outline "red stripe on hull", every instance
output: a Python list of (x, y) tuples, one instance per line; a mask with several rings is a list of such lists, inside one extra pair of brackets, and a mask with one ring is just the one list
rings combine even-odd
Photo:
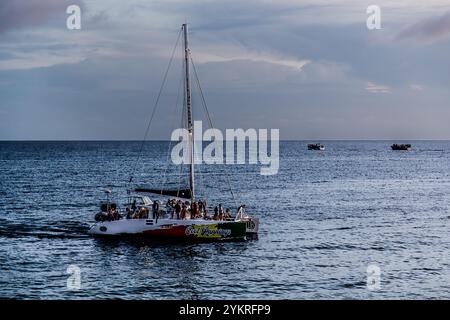
[(223, 223), (202, 225), (202, 224), (185, 225), (163, 226), (157, 229), (143, 231), (143, 235), (154, 236), (164, 238), (181, 239), (179, 238), (198, 240), (214, 240), (241, 239), (245, 240), (246, 236), (246, 230), (245, 223), (241, 222), (234, 222), (232, 223)]
[(186, 226), (174, 226), (172, 227), (164, 228), (152, 230), (148, 230), (143, 232), (144, 234), (148, 235), (164, 237), (173, 237), (178, 238), (187, 237), (186, 232)]

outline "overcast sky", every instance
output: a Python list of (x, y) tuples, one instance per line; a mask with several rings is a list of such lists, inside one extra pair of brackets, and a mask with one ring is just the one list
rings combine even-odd
[[(333, 1), (309, 0), (236, 0), (218, 1), (196, 0), (0, 0), (0, 140), (123, 139), (142, 139), (168, 60), (182, 23), (189, 21), (191, 50), (215, 125), (219, 128), (278, 128), (283, 139), (450, 139), (450, 0), (372, 1), (351, 0)], [(178, 52), (149, 139), (169, 139), (171, 130), (175, 127), (176, 99), (181, 71)], [(82, 8), (82, 30), (67, 30), (66, 25), (66, 7), (75, 3)], [(366, 8), (372, 4), (381, 6), (381, 30), (369, 30), (366, 26)], [(200, 115), (202, 105), (194, 104), (195, 112)]]

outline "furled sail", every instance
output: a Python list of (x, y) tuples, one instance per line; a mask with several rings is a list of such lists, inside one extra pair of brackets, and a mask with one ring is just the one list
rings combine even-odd
[(135, 192), (143, 192), (156, 194), (180, 198), (190, 199), (191, 197), (191, 190), (189, 189), (172, 190), (166, 189), (161, 189), (141, 188), (137, 188), (136, 187)]

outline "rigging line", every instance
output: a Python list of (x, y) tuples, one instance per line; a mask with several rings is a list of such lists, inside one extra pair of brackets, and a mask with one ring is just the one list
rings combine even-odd
[[(213, 126), (212, 119), (210, 115), (202, 89), (197, 72), (192, 56), (190, 54), (190, 58), (193, 68), (196, 81), (200, 93), (202, 104), (205, 110), (210, 126), (210, 128), (214, 128)], [(233, 200), (235, 203), (236, 207), (238, 207), (237, 200), (237, 199), (233, 191), (229, 175), (229, 173), (225, 163), (224, 169), (225, 167), (225, 172), (227, 180)]]
[[(208, 200), (207, 197), (205, 184), (205, 180), (203, 177), (202, 166), (197, 164), (196, 169), (200, 177), (199, 181), (200, 181), (198, 185), (199, 186), (197, 192), (199, 195), (199, 200), (203, 199), (203, 200), (207, 201)], [(197, 94), (199, 94), (199, 92), (195, 92)], [(202, 141), (199, 142), (202, 143)], [(203, 143), (202, 146), (203, 148)], [(194, 89), (193, 92), (194, 93)]]
[(192, 56), (190, 56), (191, 61), (193, 68), (196, 80), (197, 86), (198, 86), (201, 98), (202, 104), (204, 108), (211, 128), (213, 128), (213, 125), (212, 120), (210, 116), (209, 111), (207, 107), (206, 101), (202, 90), (198, 76), (194, 62), (192, 58)]
[[(162, 185), (161, 194), (162, 192), (163, 188), (164, 189), (167, 182), (166, 176), (169, 166), (169, 159), (170, 151), (172, 144), (172, 138), (169, 143), (166, 160), (166, 164), (167, 164), (164, 171)], [(174, 114), (178, 114), (177, 113), (181, 92), (183, 90), (181, 90), (183, 83), (183, 77), (181, 77), (178, 89), (176, 101), (175, 106), (175, 110)], [(171, 127), (175, 127), (175, 122), (177, 117), (175, 116), (173, 120), (172, 125)]]
[(182, 27), (178, 34), (178, 36), (174, 47), (172, 51), (171, 57), (164, 75), (163, 80), (154, 105), (148, 124), (145, 133), (144, 138), (141, 144), (138, 155), (135, 162), (129, 181), (129, 184), (131, 184), (133, 180), (136, 169), (137, 164), (139, 161), (143, 150), (144, 144), (149, 132), (151, 124), (153, 120), (162, 92), (166, 82), (168, 73), (174, 57), (175, 52), (179, 42), (182, 31)]

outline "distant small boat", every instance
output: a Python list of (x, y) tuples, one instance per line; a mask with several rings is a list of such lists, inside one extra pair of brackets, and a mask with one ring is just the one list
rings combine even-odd
[(392, 146), (391, 144), (391, 149), (394, 150), (410, 151), (412, 149), (411, 144), (393, 144)]
[(325, 150), (325, 146), (321, 144), (317, 143), (315, 144), (308, 144), (308, 150), (316, 150), (323, 151)]

